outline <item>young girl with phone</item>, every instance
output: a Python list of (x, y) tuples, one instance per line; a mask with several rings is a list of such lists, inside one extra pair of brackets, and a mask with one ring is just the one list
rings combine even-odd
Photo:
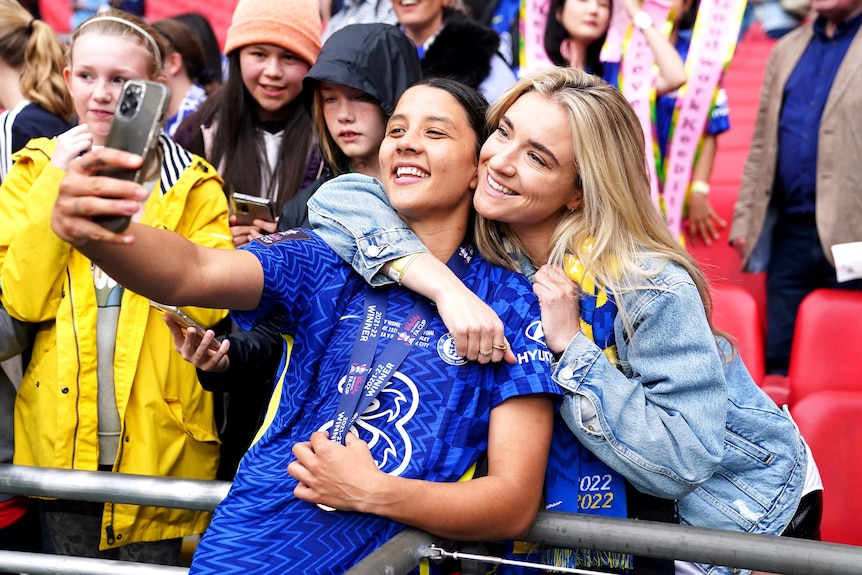
[[(12, 317), (39, 324), (30, 361), (19, 390), (14, 414), (15, 464), (67, 469), (100, 470), (156, 476), (214, 479), (219, 450), (211, 396), (198, 385), (194, 369), (176, 353), (158, 311), (150, 309), (149, 300), (117, 284), (92, 261), (51, 232), (48, 215), (67, 167), (83, 152), (104, 146), (125, 81), (132, 79), (161, 80), (164, 50), (159, 36), (146, 22), (119, 11), (110, 11), (87, 20), (72, 35), (64, 76), (81, 124), (54, 139), (32, 139), (15, 157), (15, 163), (0, 189), (0, 272), (3, 287), (2, 302)], [(61, 554), (172, 564), (179, 562), (182, 537), (202, 532), (209, 522), (209, 513), (132, 505), (46, 500), (46, 523), (54, 549)], [(151, 194), (132, 219), (145, 225), (173, 230), (197, 244), (227, 249), (231, 247), (227, 205), (216, 169), (163, 136), (159, 141), (159, 162), (143, 185)], [(225, 316), (224, 310), (185, 307), (184, 311), (204, 326), (212, 326)]]
[[(384, 137), (385, 124), (402, 92), (422, 77), (416, 48), (399, 28), (391, 24), (352, 24), (336, 31), (323, 46), (316, 63), (303, 80), (304, 92), (329, 170), (312, 184), (306, 187), (282, 208), (278, 224), (279, 231), (300, 227), (309, 228), (307, 201), (323, 183), (336, 176), (351, 172), (381, 179), (378, 152)], [(232, 332), (218, 352), (208, 351), (214, 336), (213, 331), (204, 336), (207, 343), (201, 344), (201, 336), (174, 325), (172, 330), (178, 351), (197, 367), (200, 382), (207, 389), (229, 394), (221, 438), (223, 443), (219, 479), (232, 479), (240, 459), (248, 448), (259, 427), (264, 409), (272, 393), (274, 376), (285, 344), (280, 331), (280, 317), (275, 314), (270, 320), (252, 330)]]
[[(315, 61), (320, 50), (322, 25), (317, 0), (280, 0), (266, 3), (255, 0), (241, 0), (237, 5), (226, 37), (225, 48), (229, 64), (228, 78), (222, 88), (205, 102), (198, 111), (183, 122), (174, 136), (179, 143), (210, 160), (224, 179), (226, 193), (238, 192), (272, 199), (277, 211), (299, 191), (322, 174), (323, 163), (316, 145), (311, 119), (300, 98), (303, 78)], [(276, 224), (240, 225), (231, 215), (231, 229), (236, 246), (242, 245), (260, 234), (274, 231)]]

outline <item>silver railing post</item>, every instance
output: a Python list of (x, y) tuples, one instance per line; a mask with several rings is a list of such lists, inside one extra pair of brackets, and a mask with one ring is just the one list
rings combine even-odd
[(0, 551), (0, 572), (19, 573), (30, 575), (187, 575), (188, 568), (88, 558), (8, 551)]
[(58, 469), (2, 464), (0, 468), (0, 493), (61, 498), (81, 501), (106, 502), (146, 505), (204, 511), (212, 511), (226, 495), (230, 486), (230, 482), (168, 478), (106, 472)]

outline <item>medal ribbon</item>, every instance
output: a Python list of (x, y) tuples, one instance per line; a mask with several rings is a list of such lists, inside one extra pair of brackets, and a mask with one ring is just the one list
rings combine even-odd
[[(397, 335), (389, 340), (375, 363), (374, 359), (386, 313), (390, 290), (375, 289), (367, 287), (363, 320), (354, 342), (350, 365), (342, 387), (330, 435), (330, 440), (343, 444), (348, 431), (360, 416), (364, 413), (400, 366), (435, 314), (435, 310), (431, 302), (423, 297), (419, 299), (400, 326)], [(472, 246), (464, 245), (447, 261), (447, 265), (460, 279), (466, 272), (473, 255)]]

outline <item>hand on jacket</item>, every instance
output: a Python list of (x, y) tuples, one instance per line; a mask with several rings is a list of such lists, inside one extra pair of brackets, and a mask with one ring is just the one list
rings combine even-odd
[(70, 162), (85, 152), (89, 151), (92, 146), (93, 139), (86, 124), (80, 124), (57, 136), (55, 148), (51, 161), (51, 164), (63, 170), (67, 170)]
[(565, 350), (571, 341), (580, 330), (579, 318), (580, 312), (579, 299), (579, 290), (577, 284), (570, 279), (562, 267), (545, 264), (534, 275), (533, 290), (539, 300), (541, 312), (542, 327), (546, 345), (552, 353), (559, 353)]
[(743, 236), (732, 239), (729, 243), (739, 255), (742, 258), (744, 258), (746, 250), (747, 244), (747, 238)]

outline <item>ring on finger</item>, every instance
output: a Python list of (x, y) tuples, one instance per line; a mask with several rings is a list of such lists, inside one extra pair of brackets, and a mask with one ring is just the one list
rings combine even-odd
[(482, 350), (480, 349), (478, 353), (482, 356), (489, 356), (492, 354), (492, 350)]
[(506, 344), (498, 345), (499, 344), (494, 344), (493, 343), (492, 348), (503, 352), (507, 351), (508, 347)]

